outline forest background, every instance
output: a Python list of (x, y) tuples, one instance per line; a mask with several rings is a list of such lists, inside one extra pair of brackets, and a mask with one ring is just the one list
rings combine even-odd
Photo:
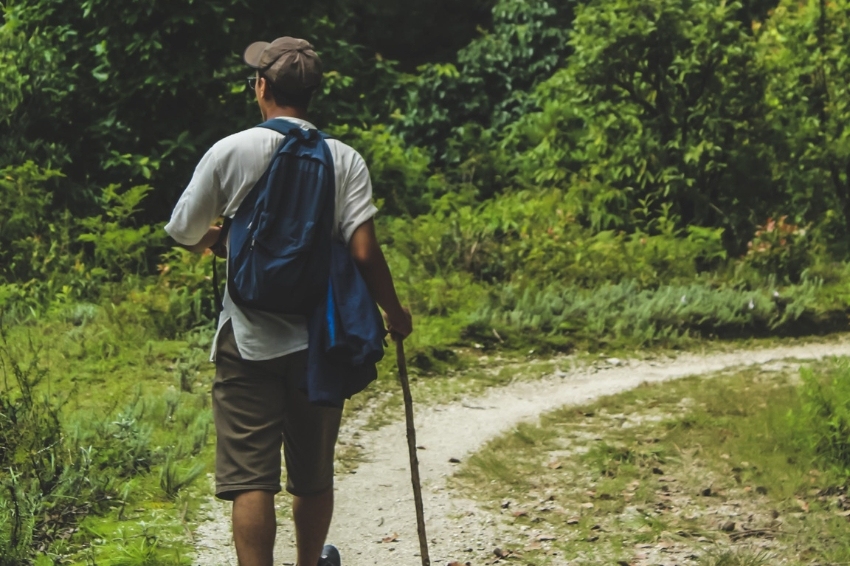
[[(207, 347), (214, 319), (210, 255), (197, 256), (171, 245), (162, 228), (201, 155), (218, 139), (261, 121), (240, 55), (249, 42), (288, 34), (313, 41), (325, 64), (325, 81), (311, 111), (314, 124), (356, 148), (368, 162), (379, 207), (378, 228), (401, 295), (414, 313), (417, 329), (410, 342), (413, 367), (427, 374), (452, 361), (456, 346), (541, 353), (651, 346), (683, 347), (697, 339), (810, 334), (846, 329), (850, 310), (850, 55), (850, 2), (843, 0), (642, 0), (443, 0), (312, 2), (153, 0), (7, 0), (0, 29), (0, 313), (5, 391), (0, 398), (0, 483), (0, 564), (29, 564), (37, 556), (52, 563), (101, 538), (78, 530), (81, 518), (113, 509), (132, 478), (154, 474), (169, 498), (201, 471), (180, 465), (205, 450), (210, 419), (204, 404), (185, 401), (204, 355), (185, 354), (186, 344)], [(45, 343), (52, 341), (62, 360), (98, 360), (97, 371), (125, 372), (129, 351), (139, 365), (168, 367), (179, 375), (179, 392), (147, 405), (141, 393), (127, 405), (97, 408), (105, 416), (69, 424), (62, 410), (72, 395), (56, 384), (73, 381), (75, 394), (89, 382), (65, 374), (43, 398)], [(182, 423), (166, 433), (145, 425), (163, 418)], [(153, 552), (155, 536), (144, 535), (138, 552)], [(187, 440), (169, 451), (159, 448), (178, 436)]]

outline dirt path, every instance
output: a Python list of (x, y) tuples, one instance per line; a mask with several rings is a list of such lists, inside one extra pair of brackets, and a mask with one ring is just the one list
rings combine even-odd
[[(418, 409), (416, 415), (418, 444), (425, 447), (419, 453), (430, 553), (434, 566), (456, 560), (477, 564), (503, 542), (498, 523), (467, 500), (461, 499), (445, 490), (445, 478), (451, 475), (455, 466), (449, 459), (462, 460), (488, 440), (522, 422), (565, 405), (578, 404), (635, 387), (644, 382), (657, 382), (750, 365), (786, 365), (838, 355), (850, 357), (850, 337), (837, 342), (704, 355), (684, 354), (672, 360), (654, 361), (619, 361), (552, 375), (534, 382), (521, 382), (489, 391), (486, 395), (462, 403)], [(342, 552), (344, 566), (386, 565), (413, 566), (420, 564), (418, 542), (403, 421), (360, 436), (356, 441), (362, 445), (365, 459), (355, 473), (338, 477), (336, 485), (336, 511), (329, 538)], [(210, 520), (200, 525), (195, 533), (197, 555), (194, 564), (206, 566), (236, 565), (229, 534), (229, 506), (210, 502), (208, 509)], [(290, 523), (279, 526), (276, 564), (294, 564), (294, 538)]]

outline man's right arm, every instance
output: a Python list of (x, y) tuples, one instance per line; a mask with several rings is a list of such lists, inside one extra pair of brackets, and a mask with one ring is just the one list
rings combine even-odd
[(226, 203), (217, 173), (215, 157), (212, 148), (200, 161), (189, 184), (180, 198), (165, 229), (177, 243), (191, 251), (202, 252), (216, 243), (220, 229), (211, 225), (220, 216)]
[[(203, 253), (208, 249), (212, 249), (218, 242), (221, 235), (222, 228), (219, 226), (210, 226), (205, 234), (197, 244), (191, 245), (181, 244), (181, 246), (193, 253)], [(226, 257), (220, 252), (218, 252), (219, 257)]]
[(412, 318), (410, 312), (401, 305), (396, 292), (390, 271), (377, 239), (373, 220), (369, 219), (358, 227), (353, 233), (349, 241), (350, 252), (373, 298), (386, 314), (387, 325), (390, 333), (403, 339), (412, 332)]

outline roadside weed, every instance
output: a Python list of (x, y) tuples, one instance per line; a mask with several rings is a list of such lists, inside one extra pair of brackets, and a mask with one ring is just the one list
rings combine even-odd
[(185, 465), (181, 465), (180, 462), (169, 455), (162, 465), (160, 473), (160, 486), (167, 497), (172, 499), (176, 497), (179, 491), (193, 483), (205, 471), (206, 467), (203, 463), (196, 464), (187, 469)]

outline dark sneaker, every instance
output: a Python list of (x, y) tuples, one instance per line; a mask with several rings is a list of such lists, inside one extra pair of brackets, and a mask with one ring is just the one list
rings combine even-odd
[(317, 566), (341, 566), (341, 558), (338, 549), (332, 545), (325, 545), (322, 551), (321, 557)]

